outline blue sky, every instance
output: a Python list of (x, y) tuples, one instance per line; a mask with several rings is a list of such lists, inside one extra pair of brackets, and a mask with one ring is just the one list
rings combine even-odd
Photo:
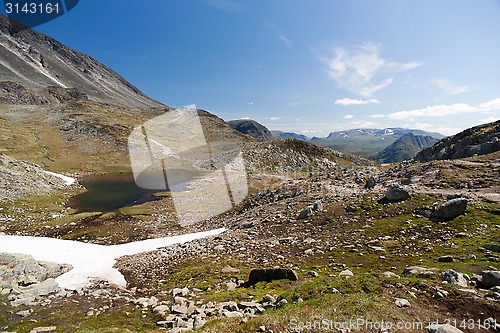
[(272, 129), (297, 132), (310, 136), (326, 136), (330, 131), (368, 127), (408, 127), (453, 134), (471, 126), (500, 119), (500, 0), (425, 0), (413, 1), (379, 0), (151, 0), (142, 2), (129, 0), (81, 0), (79, 5), (62, 17), (35, 28), (80, 51), (87, 53), (119, 73), (150, 96), (172, 107), (194, 104), (225, 119), (253, 118)]

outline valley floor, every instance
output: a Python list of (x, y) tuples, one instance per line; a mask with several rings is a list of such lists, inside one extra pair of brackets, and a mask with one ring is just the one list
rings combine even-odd
[[(254, 174), (250, 176), (251, 195), (235, 209), (220, 216), (185, 229), (175, 225), (168, 195), (162, 200), (122, 209), (114, 213), (76, 213), (64, 207), (72, 191), (79, 192), (77, 188), (61, 193), (4, 203), (0, 212), (1, 230), (7, 234), (45, 236), (103, 244), (120, 244), (143, 239), (222, 228), (228, 229), (224, 233), (183, 244), (119, 258), (115, 266), (124, 276), (129, 285), (124, 289), (103, 281), (95, 281), (92, 286), (79, 292), (53, 290), (28, 305), (13, 305), (30, 283), (15, 280), (16, 288), (3, 285), (0, 289), (0, 331), (30, 332), (40, 326), (59, 332), (150, 332), (188, 328), (203, 332), (426, 332), (431, 323), (449, 324), (464, 332), (493, 332), (499, 328), (494, 321), (500, 322), (500, 288), (484, 285), (485, 271), (499, 272), (500, 224), (499, 182), (500, 154), (494, 153), (480, 158), (394, 165), (391, 169), (370, 167), (339, 167), (329, 172), (298, 174)], [(466, 213), (446, 222), (435, 222), (425, 215), (452, 197), (465, 197), (468, 201)], [(296, 272), (298, 280), (263, 281), (250, 286), (244, 284), (253, 269), (280, 268)], [(405, 201), (391, 202), (382, 200), (389, 184), (395, 182), (408, 185), (411, 195)], [(371, 174), (377, 182), (374, 188), (365, 189), (365, 181)], [(9, 267), (4, 257), (0, 267)]]

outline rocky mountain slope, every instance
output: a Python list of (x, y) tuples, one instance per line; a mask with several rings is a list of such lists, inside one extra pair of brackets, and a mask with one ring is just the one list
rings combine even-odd
[[(36, 91), (27, 94), (20, 91), (24, 88), (17, 87), (18, 92), (23, 94), (15, 100), (24, 102), (36, 99), (39, 103), (44, 104), (44, 98), (51, 98), (48, 89), (59, 90), (69, 88), (77, 89), (78, 93), (87, 95), (91, 100), (128, 107), (141, 108), (162, 107), (162, 104), (146, 96), (117, 73), (97, 61), (91, 57), (68, 47), (50, 37), (31, 29), (21, 30), (19, 25), (11, 25), (8, 18), (0, 13), (0, 81), (7, 81), (19, 84), (25, 88)], [(0, 93), (0, 97), (12, 99), (12, 89), (6, 92), (4, 87)], [(41, 95), (36, 98), (32, 95)]]
[(238, 131), (242, 133), (250, 136), (255, 139), (259, 141), (263, 141), (272, 139), (273, 137), (270, 131), (266, 127), (259, 123), (253, 120), (241, 119), (243, 120), (235, 120), (227, 122), (229, 126)]
[(415, 157), (416, 161), (423, 161), (453, 159), (463, 158), (478, 155), (488, 154), (500, 150), (500, 120), (495, 122), (470, 128), (453, 136), (443, 139), (433, 146), (422, 151)]
[(374, 158), (381, 163), (395, 163), (410, 160), (412, 159), (422, 150), (430, 147), (440, 140), (430, 136), (416, 135), (409, 133), (404, 135), (397, 140), (392, 144), (386, 148)]

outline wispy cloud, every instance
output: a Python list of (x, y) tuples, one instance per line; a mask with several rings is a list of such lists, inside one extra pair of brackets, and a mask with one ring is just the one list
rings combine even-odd
[(335, 105), (347, 106), (356, 105), (375, 104), (380, 104), (381, 102), (377, 99), (358, 99), (342, 98), (344, 99), (339, 99), (335, 101)]
[(278, 37), (284, 44), (287, 48), (292, 48), (293, 44), (293, 42), (288, 38), (282, 35), (278, 35)]
[(443, 117), (463, 114), (474, 113), (486, 114), (492, 111), (500, 111), (500, 97), (491, 101), (485, 102), (475, 106), (464, 103), (460, 103), (449, 105), (440, 105), (430, 106), (420, 109), (416, 109), (412, 110), (395, 112), (384, 115), (378, 114), (370, 116), (373, 118), (385, 118), (393, 120), (399, 120), (412, 119), (424, 117)]
[(263, 23), (261, 24), (264, 28), (268, 29), (273, 32), (276, 37), (289, 49), (293, 47), (293, 41), (288, 37), (286, 35), (284, 31), (279, 25), (272, 23)]
[(300, 95), (295, 95), (287, 105), (291, 107), (301, 107), (301, 106), (306, 104), (310, 104), (312, 102), (302, 99)]
[(236, 12), (240, 12), (244, 10), (243, 6), (239, 3), (235, 1), (231, 0), (207, 0), (208, 3), (212, 6), (218, 9), (225, 11)]
[(345, 119), (352, 119), (355, 117), (353, 115), (349, 114), (345, 115), (342, 117)]
[(382, 48), (380, 44), (372, 42), (366, 42), (351, 50), (343, 48), (337, 48), (334, 50), (335, 54), (333, 57), (323, 57), (322, 60), (327, 64), (329, 76), (335, 80), (339, 85), (342, 88), (365, 97), (370, 97), (378, 91), (385, 88), (392, 83), (394, 79), (390, 74), (408, 71), (423, 65), (419, 62), (400, 63), (387, 60), (381, 57)]
[(377, 126), (378, 125), (374, 122), (369, 121), (365, 121), (359, 120), (361, 121), (352, 121), (351, 123), (357, 127), (362, 128), (372, 128)]
[(282, 118), (278, 117), (271, 117), (270, 120), (273, 121), (279, 120)]
[(466, 85), (458, 85), (454, 84), (451, 80), (445, 79), (436, 79), (432, 81), (435, 86), (444, 91), (448, 94), (453, 95), (457, 95), (470, 91), (470, 87)]

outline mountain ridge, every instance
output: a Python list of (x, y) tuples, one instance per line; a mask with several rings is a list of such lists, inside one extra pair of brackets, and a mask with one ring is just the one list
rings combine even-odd
[(483, 155), (495, 152), (500, 150), (500, 119), (494, 122), (480, 125), (465, 130), (455, 135), (442, 139), (432, 147), (422, 150), (415, 158), (416, 161), (425, 162), (433, 160), (456, 159), (470, 157), (477, 155)]
[(0, 13), (0, 76), (2, 80), (14, 82), (34, 91), (44, 94), (48, 87), (53, 86), (61, 88), (73, 88), (86, 95), (94, 101), (128, 107), (139, 108), (166, 107), (163, 104), (148, 97), (136, 87), (125, 80), (122, 76), (90, 56), (75, 50), (46, 35), (31, 29), (27, 29), (21, 23), (13, 23), (5, 16)]
[(394, 143), (387, 147), (374, 158), (381, 163), (394, 163), (401, 162), (413, 159), (421, 150), (430, 147), (440, 140), (438, 140), (430, 136), (418, 135), (411, 133), (407, 133), (394, 142)]

